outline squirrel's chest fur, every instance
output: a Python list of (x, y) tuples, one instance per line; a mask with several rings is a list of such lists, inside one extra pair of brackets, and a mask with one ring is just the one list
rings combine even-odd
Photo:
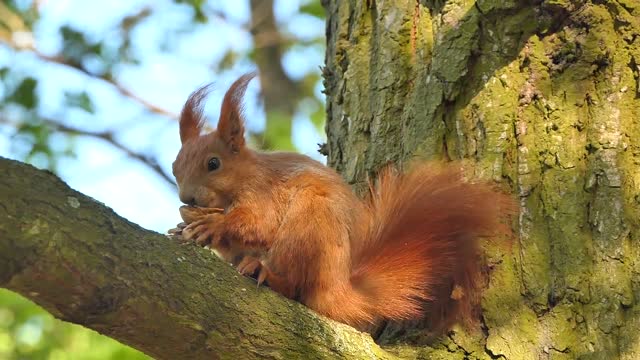
[[(269, 165), (270, 173), (264, 175), (263, 181), (268, 184), (264, 192), (257, 192), (253, 194), (257, 204), (274, 223), (272, 230), (266, 234), (270, 239), (264, 239), (267, 246), (261, 258), (276, 272), (292, 278), (288, 280), (304, 288), (305, 284), (317, 282), (319, 273), (330, 274), (335, 272), (334, 276), (343, 276), (349, 273), (352, 243), (357, 242), (366, 230), (367, 225), (364, 219), (365, 207), (335, 171), (305, 156), (294, 154), (277, 153), (266, 155), (266, 162), (271, 160), (280, 165), (280, 168)], [(292, 262), (291, 260), (303, 258), (308, 260), (302, 262)]]

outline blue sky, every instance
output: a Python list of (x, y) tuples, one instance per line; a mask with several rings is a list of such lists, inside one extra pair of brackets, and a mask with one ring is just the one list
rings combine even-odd
[[(51, 0), (44, 2), (35, 32), (35, 45), (44, 54), (56, 54), (60, 49), (61, 39), (57, 31), (61, 25), (68, 24), (98, 38), (108, 39), (121, 17), (145, 6), (152, 6), (155, 14), (137, 28), (133, 37), (135, 51), (142, 60), (142, 64), (117, 67), (116, 80), (140, 97), (176, 115), (189, 93), (202, 84), (214, 81), (214, 90), (207, 105), (207, 112), (214, 123), (221, 98), (228, 85), (238, 76), (254, 67), (248, 62), (239, 63), (223, 76), (213, 73), (208, 65), (221, 58), (228, 49), (246, 50), (252, 46), (248, 32), (239, 28), (249, 17), (248, 0), (224, 1), (209, 1), (211, 6), (224, 13), (227, 20), (215, 19), (182, 32), (171, 40), (178, 44), (177, 50), (163, 51), (160, 46), (165, 40), (167, 29), (185, 30), (192, 24), (189, 8), (166, 0), (103, 1)], [(117, 130), (117, 139), (136, 151), (153, 154), (168, 173), (180, 147), (177, 121), (150, 113), (138, 104), (123, 97), (110, 85), (57, 65), (44, 63), (28, 52), (16, 54), (0, 45), (0, 66), (8, 66), (39, 79), (40, 113), (56, 119), (64, 119), (65, 124), (92, 131)], [(177, 209), (180, 205), (175, 189), (142, 164), (129, 158), (106, 142), (86, 137), (76, 137), (74, 141), (77, 158), (61, 158), (58, 167), (60, 176), (73, 188), (109, 205), (120, 215), (149, 229), (163, 232), (180, 221)], [(302, 0), (276, 1), (276, 17), (286, 30), (295, 33), (297, 37), (316, 37), (324, 34), (324, 22), (296, 12)], [(282, 61), (290, 76), (297, 78), (311, 71), (319, 72), (318, 67), (323, 64), (323, 48), (290, 50)], [(294, 143), (300, 151), (321, 160), (316, 150), (324, 135), (318, 133), (303, 110), (294, 117)], [(63, 107), (64, 90), (86, 90), (93, 98), (97, 110), (94, 114)], [(254, 81), (247, 94), (247, 127), (256, 131), (264, 128), (264, 115), (256, 99), (258, 83)], [(0, 156), (16, 158), (24, 146), (11, 139), (12, 126), (0, 125)], [(65, 141), (53, 141), (53, 146), (65, 146)], [(323, 98), (318, 84), (315, 96)]]

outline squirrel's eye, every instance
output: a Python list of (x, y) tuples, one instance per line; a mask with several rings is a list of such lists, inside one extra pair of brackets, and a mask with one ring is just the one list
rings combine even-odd
[(219, 159), (220, 158), (214, 157), (208, 160), (208, 170), (211, 171), (217, 170), (220, 167), (221, 163)]

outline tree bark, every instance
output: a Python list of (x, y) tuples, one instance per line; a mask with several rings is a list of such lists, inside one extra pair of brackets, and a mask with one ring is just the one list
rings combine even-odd
[[(120, 217), (102, 204), (71, 189), (52, 174), (15, 161), (0, 158), (0, 247), (0, 286), (20, 293), (42, 306), (58, 318), (85, 326), (121, 341), (159, 359), (324, 359), (335, 358), (358, 359), (390, 359), (396, 357), (377, 346), (368, 335), (315, 314), (299, 304), (288, 300), (242, 276), (208, 250), (191, 245), (180, 245), (164, 236), (144, 229)], [(409, 351), (396, 348), (396, 352)]]
[[(444, 341), (431, 344), (430, 356), (449, 358), (480, 358), (537, 359), (541, 358), (640, 359), (640, 141), (640, 4), (637, 0), (583, 1), (452, 0), (448, 1), (356, 1), (324, 0), (327, 15), (327, 53), (324, 74), (327, 97), (327, 124), (329, 161), (355, 188), (361, 188), (371, 174), (390, 161), (399, 164), (418, 159), (470, 159), (479, 175), (503, 183), (519, 197), (521, 206), (514, 245), (509, 253), (489, 246), (486, 254), (490, 265), (490, 284), (483, 298), (482, 332), (453, 331)], [(378, 339), (384, 343), (409, 340), (421, 344), (420, 331), (401, 332), (390, 326)]]

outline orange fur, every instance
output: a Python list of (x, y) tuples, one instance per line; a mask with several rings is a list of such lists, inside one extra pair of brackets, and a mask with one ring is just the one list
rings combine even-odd
[[(403, 176), (388, 170), (383, 172), (367, 200), (360, 200), (335, 171), (305, 156), (291, 153), (260, 153), (248, 149), (244, 143), (241, 98), (253, 74), (248, 74), (236, 81), (225, 95), (217, 131), (201, 136), (192, 135), (202, 120), (198, 109), (185, 110), (180, 124), (183, 146), (174, 164), (174, 173), (179, 184), (181, 201), (201, 207), (225, 209), (224, 213), (213, 212), (187, 226), (184, 233), (192, 240), (204, 238), (243, 273), (257, 271), (260, 280), (264, 279), (274, 291), (301, 302), (317, 312), (361, 329), (385, 319), (398, 320), (420, 317), (427, 310), (434, 326), (472, 317), (472, 309), (477, 299), (478, 277), (478, 236), (492, 234), (501, 229), (502, 213), (513, 211), (512, 201), (486, 184), (473, 184), (464, 180), (458, 168), (424, 163)], [(200, 106), (202, 91), (196, 91), (184, 106)], [(217, 170), (209, 171), (206, 164), (212, 156), (219, 158), (222, 165)]]

